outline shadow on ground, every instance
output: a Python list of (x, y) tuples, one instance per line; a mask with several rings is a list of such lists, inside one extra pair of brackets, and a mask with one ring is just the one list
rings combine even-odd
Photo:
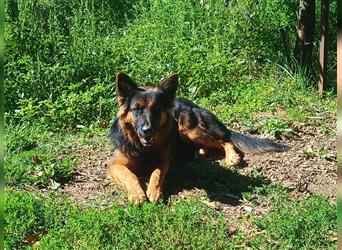
[(193, 190), (195, 189), (204, 190), (211, 201), (216, 201), (224, 204), (236, 206), (239, 205), (244, 193), (252, 190), (256, 187), (260, 187), (270, 183), (269, 180), (260, 175), (250, 176), (241, 175), (237, 169), (229, 169), (225, 168), (216, 162), (207, 163), (201, 162), (191, 162), (186, 164), (180, 169), (171, 169), (168, 174), (166, 181), (165, 192), (166, 201), (169, 197), (185, 190)]

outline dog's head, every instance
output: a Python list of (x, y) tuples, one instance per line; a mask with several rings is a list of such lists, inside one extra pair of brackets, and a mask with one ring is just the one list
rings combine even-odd
[(129, 76), (119, 71), (116, 76), (116, 92), (119, 105), (119, 110), (118, 117), (123, 126), (134, 134), (128, 136), (138, 138), (140, 142), (144, 147), (149, 147), (155, 144), (161, 136), (161, 133), (165, 132), (163, 129), (169, 124), (172, 110), (172, 105), (175, 97), (178, 84), (178, 74), (173, 74), (163, 79), (157, 87), (139, 87), (133, 82)]

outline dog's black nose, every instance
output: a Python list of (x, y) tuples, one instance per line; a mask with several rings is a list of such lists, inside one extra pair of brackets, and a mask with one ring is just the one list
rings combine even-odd
[(151, 135), (152, 133), (152, 128), (149, 126), (143, 126), (142, 128), (142, 132), (146, 135)]

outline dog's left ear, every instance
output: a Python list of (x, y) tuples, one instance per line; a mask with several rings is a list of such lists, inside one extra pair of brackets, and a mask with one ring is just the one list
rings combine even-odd
[(165, 93), (170, 104), (172, 103), (175, 98), (178, 85), (178, 80), (179, 78), (177, 73), (175, 73), (161, 80), (160, 85), (161, 88)]

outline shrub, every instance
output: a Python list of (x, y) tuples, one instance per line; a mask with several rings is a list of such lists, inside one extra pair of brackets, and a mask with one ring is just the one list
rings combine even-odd
[(215, 91), (228, 89), (230, 84), (244, 75), (250, 75), (254, 78), (259, 78), (265, 70), (265, 59), (275, 61), (282, 57), (281, 42), (275, 27), (294, 25), (296, 5), (280, 0), (270, 3), (266, 1), (210, 1), (115, 1), (56, 1), (52, 0), (36, 1), (19, 1), (7, 0), (6, 5), (6, 49), (7, 53), (5, 71), (6, 76), (5, 87), (7, 117), (18, 122), (35, 119), (47, 124), (52, 128), (73, 128), (78, 124), (90, 124), (111, 119), (116, 109), (114, 105), (114, 76), (116, 71), (123, 70), (130, 74), (140, 83), (155, 83), (169, 73), (176, 71), (180, 73), (182, 82), (178, 94), (196, 99)]

